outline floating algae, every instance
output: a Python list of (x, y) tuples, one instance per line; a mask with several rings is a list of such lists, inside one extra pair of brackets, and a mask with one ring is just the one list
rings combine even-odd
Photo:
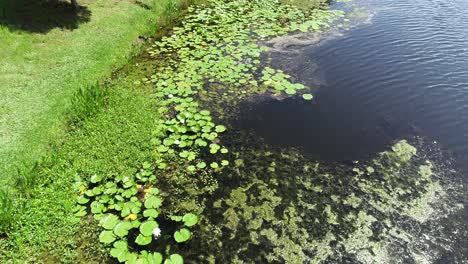
[[(351, 165), (342, 163), (318, 163), (309, 160), (293, 149), (283, 149), (281, 153), (270, 149), (265, 144), (253, 145), (252, 141), (233, 149), (233, 156), (243, 158), (241, 163), (219, 176), (231, 178), (230, 186), (218, 191), (216, 200), (207, 203), (206, 217), (198, 243), (207, 255), (212, 255), (212, 261), (226, 263), (334, 263), (338, 262), (365, 263), (402, 263), (406, 262), (423, 263), (437, 261), (449, 248), (443, 249), (434, 246), (438, 241), (423, 241), (422, 238), (432, 236), (424, 231), (444, 224), (440, 221), (460, 212), (461, 207), (456, 203), (455, 199), (466, 199), (461, 186), (447, 180), (440, 160), (431, 161), (422, 157), (429, 153), (418, 154), (418, 150), (404, 139), (395, 143), (390, 150), (380, 153), (373, 159), (360, 161)], [(446, 243), (452, 243), (463, 238), (463, 232), (454, 230), (451, 234), (439, 234)], [(446, 188), (455, 188), (454, 194), (447, 194)], [(208, 261), (204, 256), (198, 255), (199, 260)], [(433, 203), (444, 203), (444, 207), (438, 207)], [(275, 163), (275, 171), (267, 169)], [(209, 232), (215, 227), (218, 232)], [(422, 144), (415, 139), (415, 144)]]

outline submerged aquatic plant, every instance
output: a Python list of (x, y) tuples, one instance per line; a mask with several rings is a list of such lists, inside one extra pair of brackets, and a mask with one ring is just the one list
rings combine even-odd
[[(441, 171), (434, 172), (440, 165), (440, 160), (426, 160), (431, 157), (426, 150), (418, 150), (405, 140), (397, 141), (390, 150), (377, 154), (371, 159), (349, 164), (333, 162), (318, 162), (305, 157), (295, 149), (274, 150), (253, 135), (240, 134), (238, 139), (246, 142), (241, 147), (232, 149), (234, 155), (243, 159), (237, 159), (234, 166), (227, 169), (222, 175), (227, 178), (225, 188), (216, 195), (217, 199), (209, 201), (206, 206), (214, 209), (205, 211), (205, 218), (210, 220), (202, 226), (202, 238), (197, 240), (197, 246), (204, 249), (204, 253), (217, 262), (227, 258), (234, 262), (281, 263), (321, 263), (325, 262), (340, 263), (346, 261), (361, 263), (392, 263), (402, 259), (400, 254), (395, 254), (395, 250), (405, 252), (405, 258), (411, 259), (426, 254), (436, 254), (425, 249), (415, 249), (413, 245), (421, 245), (421, 237), (428, 235), (433, 239), (430, 243), (445, 244), (448, 237), (437, 239), (421, 231), (443, 225), (459, 207), (456, 203), (460, 197), (449, 197), (442, 186)], [(233, 252), (242, 252), (234, 258), (218, 252)], [(459, 185), (449, 186), (461, 194)], [(443, 200), (444, 206), (438, 207), (438, 199)], [(199, 257), (200, 262), (209, 261), (204, 257)], [(445, 176), (443, 182), (450, 178)]]

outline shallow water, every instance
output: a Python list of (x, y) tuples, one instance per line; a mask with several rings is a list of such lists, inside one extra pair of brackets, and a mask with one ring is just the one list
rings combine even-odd
[(300, 147), (310, 154), (327, 159), (357, 159), (375, 151), (383, 151), (391, 140), (410, 134), (421, 134), (440, 143), (447, 149), (455, 153), (461, 166), (468, 171), (468, 12), (468, 1), (422, 0), (409, 1), (401, 0), (366, 0), (332, 4), (332, 8), (342, 9), (351, 14), (351, 24), (357, 24), (348, 30), (341, 30), (328, 39), (317, 44), (313, 41), (301, 43), (300, 49), (297, 45), (286, 46), (282, 52), (273, 53), (273, 64), (296, 77), (296, 81), (307, 84), (317, 90), (314, 104), (305, 104), (300, 100), (274, 101), (260, 105), (247, 114), (246, 126), (254, 129), (271, 144)]

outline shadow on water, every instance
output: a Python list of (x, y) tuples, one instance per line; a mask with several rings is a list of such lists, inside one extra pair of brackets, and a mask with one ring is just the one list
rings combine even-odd
[(327, 93), (318, 93), (312, 102), (297, 97), (283, 100), (271, 100), (248, 106), (243, 107), (241, 127), (245, 129), (251, 129), (270, 144), (282, 147), (294, 146), (301, 149), (307, 155), (324, 160), (356, 160), (368, 157), (372, 154), (384, 151), (397, 139), (417, 134), (417, 129), (401, 122), (401, 118), (393, 116), (381, 116), (371, 119), (361, 118), (366, 110), (361, 107), (354, 107), (348, 104), (344, 98), (336, 97)]
[(0, 3), (0, 25), (8, 28), (13, 31), (25, 31), (35, 33), (40, 33), (44, 34), (55, 28), (59, 28), (63, 29), (72, 30), (76, 29), (80, 24), (90, 22), (91, 12), (86, 6), (79, 6), (76, 9), (72, 6), (70, 1), (56, 0), (5, 0)]

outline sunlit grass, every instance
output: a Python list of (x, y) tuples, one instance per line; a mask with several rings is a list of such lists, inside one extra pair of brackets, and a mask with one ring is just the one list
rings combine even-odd
[(44, 153), (49, 143), (63, 136), (65, 115), (69, 107), (71, 96), (79, 89), (92, 85), (110, 75), (112, 71), (125, 64), (137, 51), (142, 42), (138, 37), (155, 31), (159, 19), (165, 12), (166, 5), (170, 0), (159, 1), (151, 0), (134, 1), (92, 0), (82, 0), (78, 2), (90, 11), (90, 22), (78, 24), (76, 29), (72, 30), (51, 27), (50, 31), (43, 33), (37, 33), (8, 28), (7, 25), (0, 25), (0, 169), (0, 183), (11, 183), (16, 174), (16, 167), (25, 162), (32, 163)]

